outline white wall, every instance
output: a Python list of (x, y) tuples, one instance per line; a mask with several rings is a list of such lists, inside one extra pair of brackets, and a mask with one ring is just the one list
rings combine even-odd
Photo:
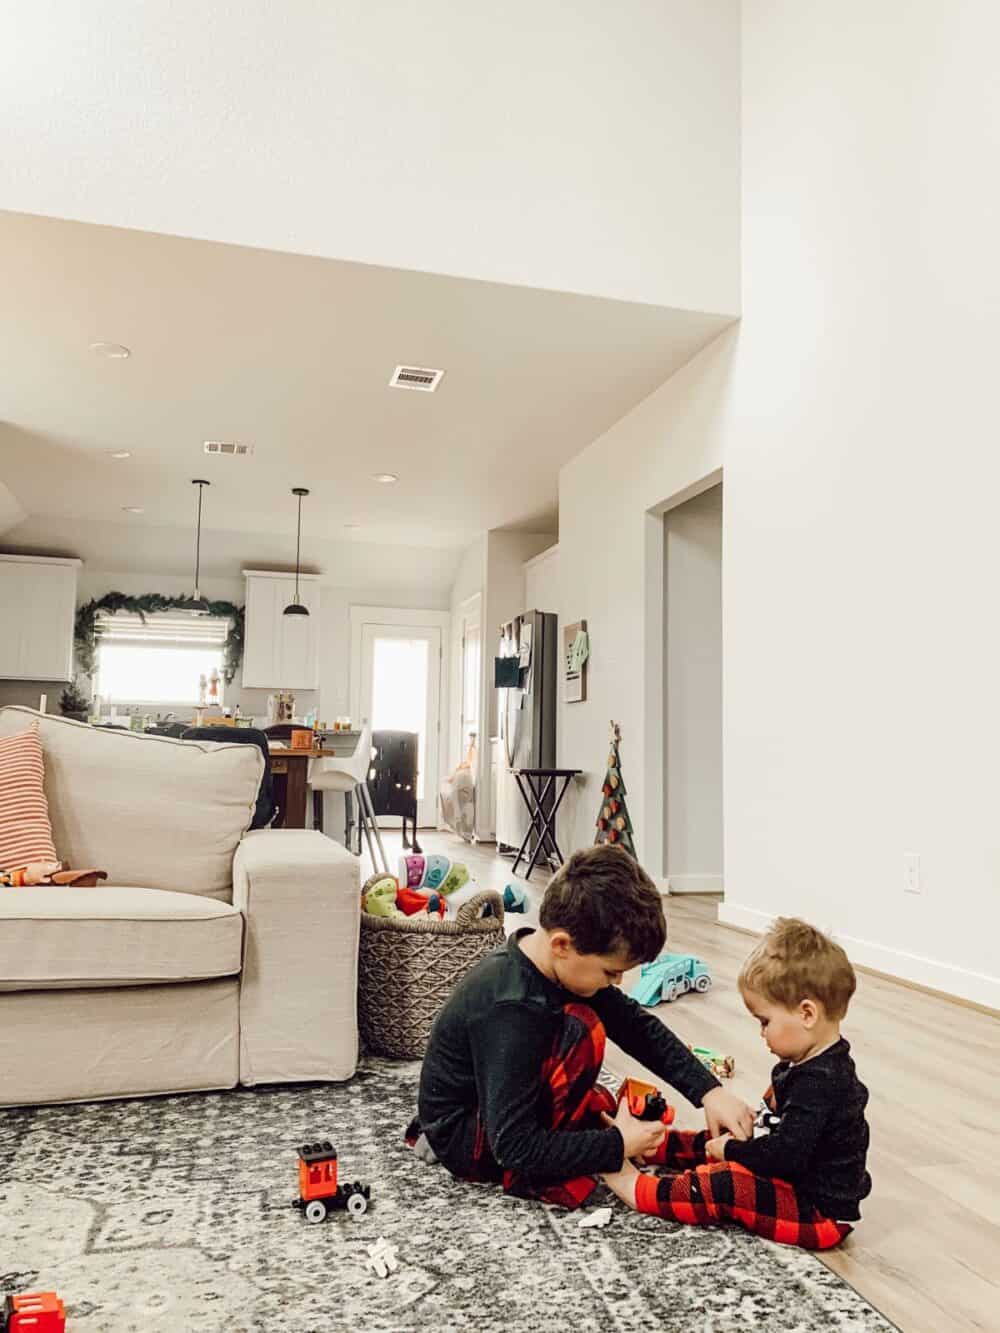
[(560, 474), (559, 609), (568, 624), (586, 618), (590, 643), (587, 701), (561, 705), (559, 764), (583, 769), (583, 776), (566, 799), (566, 845), (577, 848), (592, 843), (608, 749), (609, 719), (620, 723), (622, 730), (621, 762), (640, 857), (657, 873), (663, 864), (663, 506), (673, 497), (682, 498), (689, 489), (705, 488), (719, 480), (726, 423), (725, 398), (736, 334), (725, 334), (569, 464)]
[[(462, 552), (450, 594), (451, 627), (451, 648), (450, 695), (448, 709), (449, 762), (445, 767), (450, 772), (464, 754), (467, 739), (461, 732), (463, 673), (462, 649), (463, 607), (471, 598), (478, 597), (481, 621), (481, 670), (485, 674), (486, 648), (485, 624), (482, 620), (486, 583), (486, 537), (485, 532)], [(484, 769), (489, 763), (489, 739), (481, 734), (478, 748), (477, 785)], [(477, 835), (481, 832), (484, 837), (493, 835), (487, 819), (480, 820), (479, 815), (486, 813), (477, 808)], [(480, 713), (482, 717), (484, 683), (480, 680)]]
[(25, 518), (25, 512), (17, 499), (7, 486), (0, 482), (0, 534), (5, 533), (20, 523)]
[(525, 609), (531, 609), (558, 614), (559, 582), (558, 556), (559, 547), (556, 543), (524, 563), (524, 593)]
[[(742, 330), (726, 333), (562, 473), (560, 509), (562, 609), (592, 621), (592, 703), (563, 709), (564, 760), (601, 766), (607, 716), (623, 720), (625, 776), (640, 798), (639, 845), (645, 859), (657, 842), (656, 774), (646, 742), (659, 663), (648, 633), (656, 609), (655, 510), (669, 497), (725, 468), (724, 672), (726, 921), (761, 928), (775, 912), (795, 912), (836, 929), (857, 961), (1000, 1008), (996, 941), (1000, 932), (1000, 854), (995, 794), (1000, 722), (994, 702), (1000, 634), (994, 615), (1000, 456), (995, 447), (995, 335), (1000, 289), (995, 237), (1000, 208), (994, 57), (1000, 34), (1000, 8), (983, 0), (940, 6), (891, 0), (877, 9), (852, 0), (831, 11), (817, 0), (750, 0), (744, 7), (744, 314)], [(903, 894), (903, 853), (920, 854), (923, 892)], [(594, 534), (617, 533), (613, 562)]]
[(664, 870), (671, 892), (711, 892), (723, 888), (722, 585), (722, 551), (723, 487), (719, 485), (669, 511), (664, 517), (665, 573), (665, 731)]
[(9, 6), (0, 22), (0, 118), (6, 127), (4, 207), (10, 210), (723, 313), (736, 313), (739, 281), (739, 0), (633, 0), (613, 8), (599, 0), (566, 5), (515, 0), (501, 8), (427, 0), (418, 16), (386, 4), (333, 5), (316, 0), (234, 6), (216, 0), (124, 7), (113, 0), (39, 0), (34, 6)]

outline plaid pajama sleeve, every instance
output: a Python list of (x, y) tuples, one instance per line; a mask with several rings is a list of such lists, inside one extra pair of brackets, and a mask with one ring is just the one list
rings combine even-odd
[[(807, 1249), (824, 1250), (838, 1245), (853, 1228), (823, 1215), (785, 1180), (760, 1176), (735, 1162), (706, 1162), (704, 1154), (705, 1131), (697, 1133), (670, 1132), (661, 1149), (664, 1167), (675, 1167), (675, 1173), (661, 1175), (641, 1174), (636, 1185), (636, 1210), (693, 1225), (735, 1223), (766, 1239)], [(687, 1164), (700, 1157), (700, 1165)]]
[[(564, 1005), (564, 1019), (550, 1054), (541, 1071), (541, 1087), (538, 1113), (539, 1123), (551, 1129), (601, 1128), (600, 1111), (614, 1115), (616, 1103), (610, 1091), (595, 1084), (604, 1059), (606, 1036), (602, 1022), (588, 1005)], [(585, 1203), (597, 1186), (597, 1177), (588, 1175), (565, 1180), (548, 1180), (501, 1168), (490, 1150), (485, 1128), (477, 1111), (471, 1114), (466, 1125), (464, 1161), (450, 1168), (457, 1177), (471, 1181), (502, 1183), (505, 1193), (574, 1209)]]

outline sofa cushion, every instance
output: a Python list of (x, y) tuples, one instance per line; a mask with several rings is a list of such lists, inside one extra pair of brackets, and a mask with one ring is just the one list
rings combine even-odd
[(46, 795), (57, 854), (74, 866), (106, 869), (109, 884), (142, 886), (231, 900), (232, 862), (239, 840), (251, 821), (264, 768), (263, 756), (255, 745), (183, 741), (91, 726), (10, 706), (0, 709), (0, 737), (24, 730), (36, 718), (44, 754)]
[(0, 889), (0, 991), (177, 982), (238, 974), (242, 960), (243, 916), (234, 906), (196, 895), (137, 887), (103, 885), (95, 887), (41, 886)]
[(52, 862), (57, 859), (53, 840), (44, 788), (43, 752), (36, 723), (24, 730), (0, 739), (0, 870), (19, 868), (34, 862)]

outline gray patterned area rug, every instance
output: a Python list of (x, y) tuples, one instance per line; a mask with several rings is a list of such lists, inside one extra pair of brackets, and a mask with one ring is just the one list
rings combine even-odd
[[(0, 1112), (0, 1296), (17, 1290), (56, 1289), (67, 1304), (67, 1333), (304, 1333), (331, 1328), (373, 1333), (571, 1329), (576, 1333), (676, 1333), (827, 1333), (889, 1333), (893, 1326), (815, 1258), (732, 1230), (688, 1228), (632, 1213), (602, 1190), (591, 1206), (614, 1204), (612, 1223), (604, 1229), (580, 1228), (580, 1215), (504, 1197), (498, 1188), (457, 1183), (441, 1168), (420, 1164), (401, 1140), (414, 1106), (418, 1066), (369, 1061), (350, 1084), (254, 1090)], [(341, 1179), (371, 1183), (372, 1206), (358, 1222), (341, 1213), (313, 1226), (289, 1206), (297, 1191), (297, 1145), (329, 1137), (339, 1150)], [(381, 1236), (398, 1246), (399, 1269), (383, 1280), (366, 1267), (367, 1249)]]

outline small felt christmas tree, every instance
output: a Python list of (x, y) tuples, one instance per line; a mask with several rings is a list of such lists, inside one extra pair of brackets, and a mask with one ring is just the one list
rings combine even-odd
[(631, 820), (626, 801), (626, 787), (621, 773), (620, 756), (621, 733), (618, 724), (611, 721), (610, 751), (608, 756), (607, 769), (602, 789), (602, 802), (596, 825), (597, 829), (595, 844), (610, 843), (622, 846), (631, 856), (636, 857)]

